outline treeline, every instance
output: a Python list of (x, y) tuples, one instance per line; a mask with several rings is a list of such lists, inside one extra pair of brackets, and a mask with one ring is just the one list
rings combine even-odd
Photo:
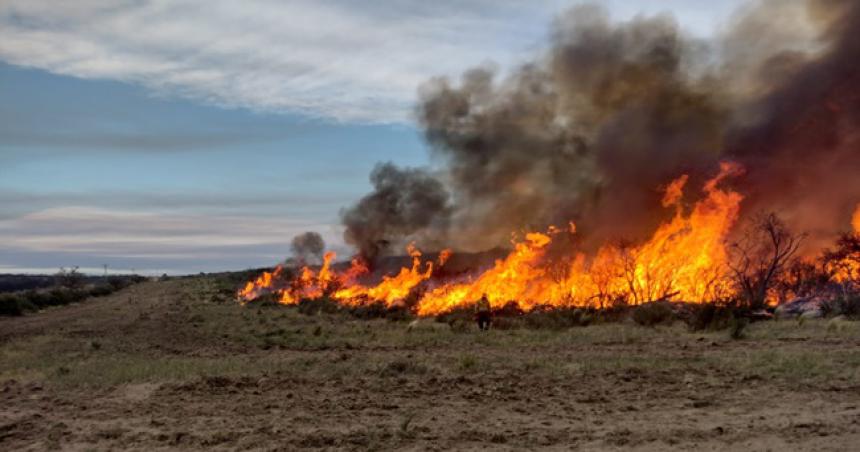
[(4, 293), (0, 293), (0, 316), (18, 316), (52, 306), (59, 306), (79, 302), (91, 297), (100, 297), (105, 296), (146, 279), (138, 275), (128, 275), (104, 277), (90, 277), (78, 272), (76, 267), (68, 270), (63, 268), (56, 274), (52, 276), (42, 276), (30, 281), (44, 281), (40, 278), (50, 278), (49, 287), (38, 287)]

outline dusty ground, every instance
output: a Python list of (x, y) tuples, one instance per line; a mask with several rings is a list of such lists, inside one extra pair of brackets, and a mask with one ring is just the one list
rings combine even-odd
[(215, 449), (386, 449), (439, 450), (498, 449), (669, 450), (851, 450), (860, 443), (860, 324), (850, 323), (784, 321), (753, 324), (744, 340), (732, 341), (723, 333), (689, 333), (683, 325), (653, 329), (623, 323), (561, 330), (452, 331), (447, 325), (426, 321), (409, 331), (407, 322), (364, 321), (336, 315), (306, 316), (291, 308), (243, 308), (227, 300), (214, 279), (197, 278), (140, 284), (112, 296), (25, 317), (0, 319), (0, 450)]

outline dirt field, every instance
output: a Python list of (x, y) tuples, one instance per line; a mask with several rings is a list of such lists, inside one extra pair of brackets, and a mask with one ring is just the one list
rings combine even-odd
[(405, 321), (359, 320), (339, 315), (302, 315), (294, 308), (243, 308), (228, 300), (215, 280), (203, 278), (143, 283), (114, 295), (21, 318), (0, 318), (0, 450), (215, 449), (293, 450), (297, 449), (540, 450), (850, 450), (860, 442), (860, 324), (828, 321), (753, 323), (745, 340), (730, 340), (725, 332), (689, 333), (684, 325), (650, 328), (627, 324), (607, 324), (558, 331), (524, 329), (456, 332), (446, 325), (425, 319), (411, 329)]

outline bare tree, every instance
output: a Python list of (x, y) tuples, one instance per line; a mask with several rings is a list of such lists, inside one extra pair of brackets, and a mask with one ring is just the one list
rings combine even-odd
[(774, 213), (759, 214), (753, 221), (752, 225), (745, 231), (740, 240), (731, 244), (730, 248), (732, 255), (729, 265), (743, 302), (748, 307), (754, 309), (764, 307), (770, 290), (793, 260), (796, 253), (805, 237), (805, 234), (793, 234), (787, 227)]
[(76, 266), (68, 269), (61, 267), (54, 277), (56, 285), (70, 289), (81, 289), (86, 283), (86, 279), (84, 275), (77, 270), (80, 268)]

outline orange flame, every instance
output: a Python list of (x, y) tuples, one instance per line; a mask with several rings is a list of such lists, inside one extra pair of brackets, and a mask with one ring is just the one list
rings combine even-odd
[(683, 195), (683, 189), (688, 179), (688, 175), (683, 175), (673, 181), (666, 187), (662, 201), (663, 208), (678, 205)]
[(527, 234), (523, 242), (514, 243), (514, 251), (505, 259), (496, 262), (495, 266), (471, 282), (444, 285), (433, 290), (420, 299), (417, 309), (418, 315), (436, 315), (472, 303), (485, 294), (495, 309), (513, 301), (522, 309), (528, 311), (539, 305), (564, 306), (603, 306), (614, 298), (626, 295), (630, 303), (641, 303), (652, 300), (676, 298), (688, 301), (703, 301), (727, 289), (730, 283), (726, 272), (727, 254), (725, 247), (726, 236), (736, 221), (742, 196), (735, 192), (722, 190), (716, 187), (725, 178), (739, 173), (742, 169), (735, 164), (723, 163), (719, 174), (704, 186), (706, 198), (695, 205), (690, 214), (685, 216), (678, 205), (687, 176), (682, 176), (670, 184), (663, 201), (666, 207), (676, 205), (676, 215), (671, 221), (660, 226), (649, 241), (637, 247), (610, 245), (602, 247), (590, 262), (580, 253), (575, 253), (566, 274), (558, 275), (545, 262), (547, 248), (558, 229), (552, 227), (548, 234), (535, 233)]
[[(247, 301), (273, 290), (279, 293), (281, 303), (292, 304), (302, 299), (314, 299), (326, 296), (343, 305), (356, 306), (379, 301), (390, 307), (403, 301), (416, 292), (415, 312), (422, 316), (436, 315), (470, 305), (485, 295), (495, 309), (513, 301), (521, 309), (527, 311), (543, 305), (604, 307), (618, 298), (636, 304), (659, 299), (699, 302), (716, 299), (729, 290), (731, 284), (727, 269), (726, 237), (736, 222), (742, 195), (719, 187), (725, 179), (740, 173), (743, 169), (734, 163), (722, 163), (718, 174), (703, 186), (704, 197), (685, 212), (681, 202), (688, 177), (684, 174), (666, 186), (662, 201), (663, 207), (675, 209), (673, 218), (659, 227), (648, 241), (638, 245), (613, 244), (602, 246), (592, 258), (572, 248), (563, 260), (550, 258), (548, 251), (557, 233), (576, 233), (576, 225), (572, 222), (563, 230), (552, 226), (545, 232), (528, 232), (523, 239), (513, 241), (513, 250), (506, 258), (496, 261), (493, 267), (472, 278), (436, 284), (429, 282), (434, 270), (434, 261), (421, 262), (421, 252), (411, 245), (406, 249), (412, 258), (411, 268), (402, 267), (397, 275), (383, 277), (377, 285), (365, 285), (358, 282), (358, 277), (368, 272), (367, 265), (355, 258), (349, 269), (341, 273), (333, 272), (330, 266), (336, 255), (328, 252), (318, 273), (305, 266), (287, 287), (274, 287), (283, 271), (279, 266), (273, 273), (265, 273), (238, 292), (240, 300)], [(443, 265), (452, 256), (450, 249), (439, 253), (438, 265)], [(416, 293), (419, 286), (428, 290), (422, 294)]]
[(444, 249), (439, 253), (438, 260), (438, 265), (441, 266), (445, 265), (445, 264), (452, 255), (453, 253), (451, 249)]
[[(299, 275), (284, 288), (277, 287), (279, 277), (283, 272), (283, 267), (278, 266), (274, 272), (265, 272), (238, 292), (239, 301), (247, 302), (267, 293), (276, 292), (279, 296), (278, 301), (283, 304), (295, 304), (304, 299), (317, 299), (328, 296), (346, 306), (356, 306), (381, 300), (389, 307), (406, 298), (417, 285), (431, 277), (433, 270), (433, 262), (426, 262), (425, 270), (421, 270), (421, 252), (411, 244), (406, 248), (413, 260), (411, 268), (403, 268), (396, 276), (384, 276), (379, 285), (367, 286), (358, 283), (357, 279), (368, 271), (366, 264), (359, 258), (352, 259), (350, 268), (341, 273), (334, 272), (330, 266), (336, 257), (334, 252), (325, 253), (323, 264), (317, 273), (307, 266), (299, 269)], [(445, 250), (439, 255), (440, 265), (451, 256), (451, 250)]]
[(852, 225), (853, 229), (856, 234), (860, 234), (860, 204), (858, 204), (852, 218)]
[(406, 248), (413, 260), (411, 269), (402, 268), (398, 274), (392, 277), (386, 275), (378, 285), (371, 287), (356, 284), (337, 291), (333, 294), (333, 298), (342, 302), (347, 305), (365, 304), (369, 301), (382, 301), (389, 307), (400, 301), (404, 300), (418, 284), (430, 278), (433, 270), (433, 262), (429, 261), (426, 264), (426, 270), (422, 272), (420, 258), (421, 252), (411, 244)]
[(282, 272), (283, 269), (279, 264), (273, 272), (265, 272), (253, 281), (248, 282), (245, 287), (238, 292), (239, 299), (245, 301), (251, 300), (256, 298), (263, 294), (268, 289), (272, 286), (274, 280), (278, 278)]
[[(838, 261), (828, 263), (828, 269), (832, 275), (833, 280), (841, 283), (851, 281), (860, 281), (860, 265), (855, 259), (846, 257)], [(858, 204), (853, 214), (852, 221), (852, 226), (854, 234), (860, 234), (860, 204)]]

